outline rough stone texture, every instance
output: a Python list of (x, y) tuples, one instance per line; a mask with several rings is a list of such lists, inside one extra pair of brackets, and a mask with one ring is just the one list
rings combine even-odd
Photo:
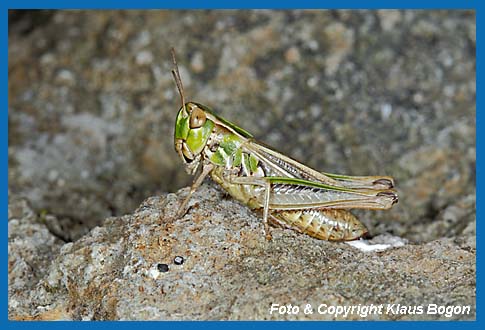
[(38, 217), (29, 206), (26, 200), (13, 198), (9, 200), (8, 217), (8, 271), (9, 313), (14, 310), (16, 314), (24, 314), (31, 313), (28, 303), (30, 291), (38, 284), (39, 280), (45, 276), (47, 271), (53, 260), (57, 256), (62, 245), (62, 241), (52, 235), (43, 223), (43, 219)]
[[(344, 243), (333, 243), (314, 239), (289, 230), (273, 229), (273, 241), (266, 241), (262, 232), (261, 218), (231, 199), (225, 199), (222, 192), (211, 185), (203, 185), (190, 203), (191, 208), (186, 216), (176, 221), (174, 215), (187, 190), (161, 197), (148, 198), (133, 214), (117, 218), (108, 218), (101, 227), (96, 227), (87, 235), (75, 242), (64, 245), (59, 255), (50, 266), (42, 279), (28, 295), (29, 311), (11, 308), (9, 316), (15, 319), (139, 319), (147, 320), (167, 319), (202, 320), (225, 319), (333, 319), (328, 315), (313, 314), (283, 315), (269, 315), (269, 308), (274, 303), (304, 306), (311, 303), (316, 309), (320, 304), (339, 305), (399, 304), (406, 306), (434, 304), (443, 305), (471, 305), (470, 315), (455, 315), (449, 318), (436, 315), (372, 315), (366, 319), (475, 319), (475, 246), (465, 236), (461, 241), (445, 238), (419, 245), (410, 244), (381, 252), (364, 253)], [(377, 236), (372, 242), (379, 243), (393, 241), (393, 236)], [(184, 265), (175, 265), (173, 261), (177, 255), (185, 259)], [(168, 264), (169, 272), (160, 272), (157, 264)], [(352, 315), (346, 319), (362, 319), (357, 315)]]
[[(14, 215), (9, 217), (9, 316), (13, 318), (94, 319), (118, 318), (243, 319), (268, 318), (268, 303), (377, 302), (475, 304), (475, 281), (475, 13), (471, 11), (62, 11), (9, 14), (9, 206)], [(387, 212), (356, 211), (377, 241), (396, 236), (410, 241), (406, 247), (366, 255), (347, 245), (322, 242), (279, 229), (271, 244), (262, 239), (260, 218), (210, 189), (184, 220), (169, 221), (176, 195), (146, 201), (146, 210), (133, 211), (146, 197), (170, 193), (190, 182), (173, 150), (173, 123), (180, 102), (170, 73), (171, 66), (169, 48), (175, 46), (187, 97), (210, 106), (263, 141), (319, 170), (356, 175), (392, 175), (397, 181), (400, 203)], [(171, 271), (156, 275), (156, 264), (168, 263)], [(170, 263), (175, 254), (187, 257), (182, 267)], [(158, 237), (172, 239), (159, 246)], [(63, 245), (55, 237), (75, 243)], [(127, 217), (103, 219), (129, 213)], [(180, 300), (185, 293), (192, 299)]]

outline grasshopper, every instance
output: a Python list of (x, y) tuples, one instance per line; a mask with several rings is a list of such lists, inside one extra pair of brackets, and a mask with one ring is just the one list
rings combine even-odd
[(231, 196), (254, 210), (262, 210), (264, 233), (267, 239), (271, 239), (269, 224), (292, 229), (319, 239), (334, 241), (343, 241), (357, 239), (367, 234), (367, 228), (347, 209), (389, 209), (398, 201), (393, 178), (386, 176), (350, 176), (318, 172), (258, 141), (248, 132), (216, 114), (207, 106), (194, 102), (185, 102), (184, 91), (174, 52), (172, 48), (172, 57), (174, 68), (172, 72), (181, 100), (182, 105), (176, 117), (174, 139), (175, 149), (185, 165), (186, 172), (194, 176), (200, 167), (200, 174), (195, 178), (187, 196), (181, 205), (177, 216), (181, 218), (186, 212), (186, 207), (192, 195), (208, 175)]

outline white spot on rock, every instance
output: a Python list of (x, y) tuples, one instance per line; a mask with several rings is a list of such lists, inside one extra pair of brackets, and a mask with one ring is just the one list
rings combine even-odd
[(203, 56), (202, 52), (199, 51), (195, 53), (191, 60), (190, 65), (193, 71), (197, 73), (198, 73), (202, 72), (205, 68), (205, 65)]
[(144, 51), (140, 51), (136, 56), (136, 63), (139, 65), (148, 65), (152, 63), (153, 61), (153, 55), (150, 51), (146, 50), (142, 50)]
[(74, 74), (70, 71), (66, 69), (64, 69), (59, 71), (56, 77), (56, 82), (66, 85), (71, 86), (74, 84), (75, 80)]
[(388, 120), (391, 114), (393, 109), (391, 104), (390, 104), (387, 103), (382, 105), (380, 111), (381, 109), (381, 117), (384, 121)]
[(157, 280), (160, 275), (160, 272), (155, 268), (151, 268), (153, 269), (150, 269), (148, 273), (149, 273), (149, 276), (156, 280)]
[(319, 79), (317, 76), (314, 76), (310, 77), (307, 81), (307, 83), (308, 87), (313, 88), (317, 86)]
[(398, 237), (394, 237), (386, 238), (386, 244), (370, 244), (368, 240), (363, 239), (352, 241), (344, 242), (349, 245), (364, 252), (372, 252), (383, 251), (392, 248), (405, 246), (406, 242), (404, 239)]

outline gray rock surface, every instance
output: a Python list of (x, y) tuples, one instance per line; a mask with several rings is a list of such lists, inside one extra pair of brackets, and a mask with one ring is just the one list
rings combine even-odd
[[(67, 11), (9, 12), (9, 317), (17, 319), (326, 319), (329, 315), (269, 316), (270, 303), (411, 304), (472, 305), (472, 314), (452, 317), (467, 320), (475, 317), (475, 133), (475, 51), (476, 43), (475, 12), (462, 10), (296, 11)], [(372, 242), (384, 243), (399, 239), (409, 240), (407, 246), (367, 254), (345, 244), (324, 242), (275, 228), (273, 242), (263, 240), (260, 217), (222, 195), (215, 187), (205, 185), (198, 193), (187, 216), (177, 221), (172, 218), (181, 195), (167, 194), (190, 183), (173, 148), (173, 126), (179, 100), (170, 72), (172, 46), (176, 48), (187, 98), (206, 104), (268, 144), (318, 170), (355, 175), (391, 175), (396, 179), (400, 202), (387, 212), (356, 211), (374, 237)], [(379, 319), (435, 319), (436, 315), (381, 315)], [(185, 264), (176, 267), (171, 261), (177, 255), (185, 257)], [(169, 264), (169, 272), (157, 272), (158, 263)]]
[(63, 242), (50, 233), (43, 222), (42, 218), (37, 216), (33, 211), (26, 200), (13, 198), (9, 200), (8, 216), (9, 220), (8, 225), (8, 273), (9, 315), (13, 310), (16, 314), (27, 315), (31, 313), (29, 302), (29, 296), (31, 292), (42, 278), (47, 274), (47, 271), (52, 262), (58, 255)]
[[(470, 314), (450, 316), (421, 314), (417, 315), (387, 313), (385, 307), (382, 315), (369, 315), (365, 319), (431, 320), (436, 319), (475, 319), (475, 242), (464, 236), (461, 240), (444, 238), (420, 245), (409, 244), (379, 252), (363, 252), (346, 244), (321, 241), (289, 230), (274, 228), (272, 241), (267, 241), (262, 233), (262, 223), (260, 217), (235, 201), (225, 198), (223, 193), (212, 185), (204, 184), (191, 200), (189, 212), (181, 220), (173, 217), (187, 191), (147, 199), (133, 214), (106, 220), (102, 227), (97, 227), (76, 242), (64, 245), (37, 285), (32, 288), (23, 304), (31, 307), (30, 311), (11, 306), (9, 317), (16, 319), (55, 319), (96, 320), (100, 319), (159, 320), (211, 320), (228, 319), (235, 320), (290, 319), (313, 320), (335, 319), (333, 315), (317, 313), (319, 305), (382, 305), (421, 306), (432, 304), (447, 306), (470, 306)], [(269, 313), (272, 304), (300, 306), (302, 311), (310, 303), (316, 311), (312, 314), (282, 315)], [(391, 242), (396, 238), (382, 235), (373, 239), (371, 243)], [(176, 256), (183, 256), (183, 265), (175, 265), (173, 261)], [(158, 264), (168, 264), (168, 272), (160, 272)], [(336, 319), (363, 319), (356, 314)]]

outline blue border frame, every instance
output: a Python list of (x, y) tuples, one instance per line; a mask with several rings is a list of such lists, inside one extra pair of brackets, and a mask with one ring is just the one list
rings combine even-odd
[[(8, 202), (8, 9), (110, 9), (114, 8), (133, 9), (164, 8), (168, 9), (245, 8), (277, 8), (281, 9), (298, 8), (375, 9), (379, 8), (422, 9), (476, 9), (477, 43), (476, 42), (477, 93), (476, 106), (477, 104), (476, 118), (477, 128), (481, 126), (484, 116), (478, 109), (483, 97), (480, 92), (481, 67), (479, 63), (483, 31), (482, 24), (484, 14), (479, 1), (465, 0), (445, 0), (439, 1), (421, 0), (400, 0), (396, 1), (376, 0), (361, 1), (355, 0), (344, 0), (331, 3), (315, 0), (284, 1), (270, 0), (223, 1), (219, 0), (184, 0), (182, 4), (176, 1), (138, 0), (134, 1), (120, 0), (74, 0), (70, 1), (56, 0), (25, 0), (13, 1), (5, 0), (0, 2), (2, 29), (0, 36), (0, 42), (3, 46), (0, 57), (3, 64), (0, 68), (2, 89), (1, 99), (4, 110), (0, 112), (1, 158), (2, 175), (0, 179), (0, 211), (4, 220), (3, 225), (4, 233), (1, 238), (6, 252), (2, 257), (3, 274), (2, 289), (5, 297), (1, 300), (2, 316), (0, 322), (3, 328), (23, 328), (35, 326), (41, 328), (62, 328), (66, 326), (77, 328), (94, 327), (115, 327), (120, 329), (138, 327), (160, 328), (165, 326), (190, 329), (223, 328), (228, 326), (234, 329), (252, 328), (295, 329), (319, 329), (328, 325), (341, 329), (360, 327), (375, 329), (386, 329), (390, 326), (400, 328), (410, 326), (405, 322), (396, 322), (392, 323), (371, 321), (357, 323), (353, 322), (334, 322), (330, 323), (314, 322), (251, 322), (247, 321), (237, 322), (171, 322), (162, 324), (157, 322), (91, 322), (87, 323), (73, 322), (28, 322), (8, 321), (8, 279), (7, 270), (8, 252), (7, 248), (8, 216), (7, 206)], [(485, 323), (480, 315), (482, 305), (480, 278), (481, 262), (480, 253), (477, 254), (477, 322), (439, 321), (429, 321), (416, 323), (415, 325), (436, 328), (483, 328)], [(479, 169), (481, 164), (484, 164), (480, 151), (484, 133), (477, 129), (476, 141), (477, 149), (476, 169), (477, 215), (477, 235), (484, 231), (480, 219), (482, 214), (481, 197), (484, 180)], [(477, 239), (477, 251), (482, 246)]]

